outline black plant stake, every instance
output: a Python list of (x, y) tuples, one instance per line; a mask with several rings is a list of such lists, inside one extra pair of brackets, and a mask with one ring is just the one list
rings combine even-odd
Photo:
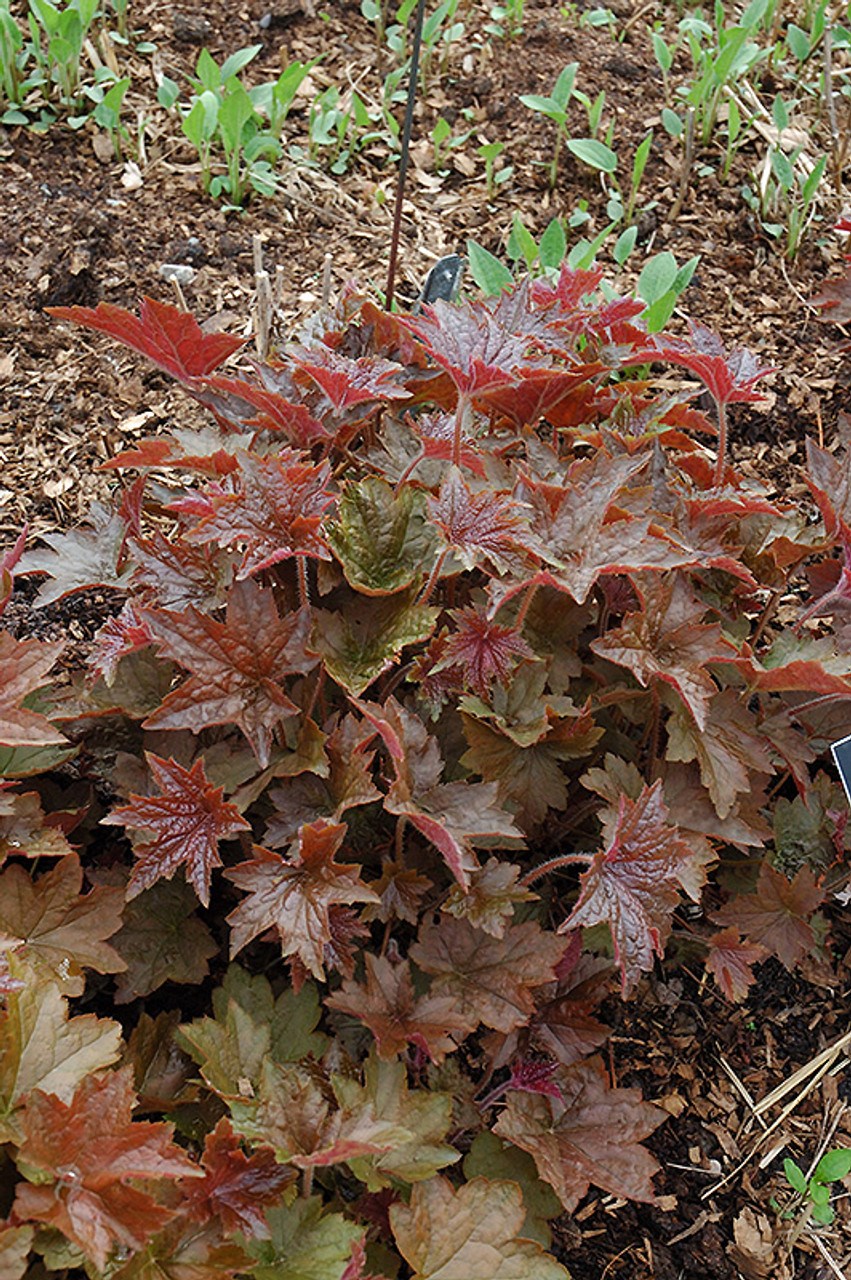
[(396, 190), (393, 225), (391, 237), (385, 300), (386, 311), (391, 311), (394, 295), (396, 268), (401, 227), (401, 220), (409, 156), (409, 152), (418, 77), (418, 71), (424, 16), (425, 0), (418, 0), (415, 23), (407, 101), (402, 133), (401, 150)]

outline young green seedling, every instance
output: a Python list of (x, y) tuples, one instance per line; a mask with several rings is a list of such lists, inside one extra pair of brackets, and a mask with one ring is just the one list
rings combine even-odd
[(784, 1159), (784, 1173), (791, 1187), (803, 1200), (809, 1217), (819, 1223), (828, 1225), (834, 1221), (835, 1212), (830, 1202), (830, 1189), (832, 1184), (840, 1182), (851, 1173), (851, 1149), (838, 1148), (827, 1151), (821, 1158), (809, 1178), (793, 1159)]
[(552, 159), (549, 166), (549, 184), (551, 189), (555, 188), (557, 180), (560, 151), (563, 141), (567, 138), (567, 121), (569, 105), (574, 93), (574, 89), (579, 63), (572, 63), (567, 65), (560, 74), (549, 96), (532, 94), (520, 96), (520, 101), (528, 108), (552, 121), (556, 127), (556, 135)]

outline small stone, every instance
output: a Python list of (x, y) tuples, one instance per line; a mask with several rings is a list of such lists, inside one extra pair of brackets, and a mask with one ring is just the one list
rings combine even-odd
[(165, 263), (160, 266), (159, 273), (163, 279), (168, 282), (175, 281), (181, 286), (189, 285), (194, 280), (196, 273), (194, 268), (186, 264), (170, 263)]

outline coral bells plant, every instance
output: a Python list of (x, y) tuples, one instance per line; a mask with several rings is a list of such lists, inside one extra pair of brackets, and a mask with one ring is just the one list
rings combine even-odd
[[(493, 302), (439, 303), (415, 319), (386, 314), (351, 291), (306, 339), (263, 364), (239, 361), (240, 340), (204, 332), (190, 315), (147, 299), (136, 316), (110, 305), (53, 312), (129, 345), (179, 381), (199, 405), (199, 424), (144, 440), (108, 462), (127, 486), (81, 528), (0, 554), (3, 605), (18, 574), (39, 579), (38, 607), (95, 586), (113, 605), (86, 657), (63, 662), (61, 642), (0, 635), (0, 1139), (5, 1144), (0, 1273), (21, 1280), (37, 1256), (48, 1270), (100, 1280), (265, 1280), (567, 1276), (547, 1223), (576, 1209), (591, 1187), (650, 1204), (665, 1190), (651, 1142), (665, 1113), (610, 1075), (610, 1002), (653, 987), (663, 966), (701, 967), (729, 1001), (742, 1000), (769, 956), (789, 968), (830, 943), (822, 906), (845, 880), (845, 804), (821, 757), (851, 690), (845, 559), (851, 522), (851, 453), (810, 448), (811, 506), (773, 498), (737, 473), (727, 454), (725, 407), (754, 397), (765, 370), (697, 325), (688, 341), (648, 337), (637, 301), (600, 296), (601, 274), (564, 269), (558, 279), (518, 285)], [(721, 424), (652, 382), (657, 360), (697, 373), (715, 400)], [(781, 623), (774, 606), (792, 588), (801, 608)]]

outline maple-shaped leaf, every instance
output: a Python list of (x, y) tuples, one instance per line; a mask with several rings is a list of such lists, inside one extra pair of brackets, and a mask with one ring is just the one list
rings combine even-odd
[(88, 1014), (68, 1019), (68, 1005), (56, 983), (44, 981), (43, 976), (24, 966), (15, 954), (9, 956), (9, 966), (12, 976), (22, 984), (7, 995), (0, 1011), (0, 1141), (19, 1140), (19, 1109), (24, 1098), (33, 1088), (48, 1091), (68, 1100), (83, 1077), (114, 1062), (119, 1054), (121, 1027), (115, 1022)]
[(761, 944), (742, 939), (737, 928), (731, 926), (707, 939), (709, 950), (705, 963), (707, 970), (711, 973), (720, 989), (729, 1000), (739, 1003), (745, 999), (750, 988), (756, 980), (752, 966), (766, 958), (769, 953)]
[(517, 882), (521, 874), (521, 867), (491, 857), (482, 868), (473, 874), (468, 892), (464, 892), (459, 885), (454, 885), (442, 906), (442, 911), (455, 917), (467, 919), (472, 926), (500, 939), (504, 935), (505, 929), (512, 917), (516, 903), (532, 900), (537, 896)]
[(177, 1041), (198, 1064), (207, 1086), (226, 1100), (245, 1098), (245, 1081), (250, 1085), (249, 1097), (259, 1093), (264, 1062), (278, 1064), (299, 1061), (311, 1055), (320, 1058), (327, 1046), (327, 1039), (314, 1030), (322, 1014), (316, 986), (306, 982), (298, 993), (288, 987), (275, 999), (268, 980), (261, 975), (252, 976), (236, 965), (230, 965), (221, 986), (213, 994), (213, 1018), (199, 1018), (179, 1029)]
[(40, 798), (36, 792), (17, 793), (7, 789), (10, 784), (0, 782), (0, 864), (9, 856), (21, 856), (30, 858), (59, 857), (69, 854), (72, 850), (64, 834), (58, 826), (49, 822), (42, 809)]
[[(669, 537), (662, 527), (632, 514), (617, 500), (648, 463), (648, 454), (611, 456), (601, 449), (590, 459), (573, 462), (564, 485), (528, 479), (519, 492), (532, 509), (531, 526), (538, 545), (546, 548), (546, 558), (551, 568), (544, 569), (531, 581), (567, 592), (582, 605), (600, 575), (627, 573), (641, 569), (659, 572), (696, 562), (693, 554)], [(498, 593), (491, 590), (493, 605), (498, 604)]]
[(765, 812), (770, 803), (759, 775), (753, 775), (751, 791), (738, 795), (735, 804), (726, 818), (720, 819), (696, 766), (666, 763), (662, 771), (665, 797), (672, 821), (685, 833), (694, 833), (734, 845), (744, 850), (765, 845), (771, 837), (771, 829), (765, 818)]
[(346, 981), (341, 989), (326, 999), (326, 1007), (351, 1014), (367, 1025), (375, 1037), (378, 1057), (388, 1060), (403, 1052), (408, 1044), (416, 1045), (435, 1063), (441, 1062), (447, 1053), (454, 1052), (460, 1039), (473, 1028), (456, 1010), (450, 996), (415, 995), (408, 961), (395, 964), (385, 957), (377, 957), (365, 952), (366, 984)]
[(313, 609), (314, 627), (311, 641), (312, 651), (319, 654), (329, 675), (350, 694), (358, 697), (384, 672), (397, 662), (404, 647), (425, 641), (434, 630), (439, 610), (417, 602), (408, 591), (372, 602), (358, 596), (332, 610)]
[(110, 1270), (111, 1280), (237, 1280), (245, 1275), (252, 1262), (240, 1244), (223, 1238), (221, 1223), (209, 1223), (202, 1227), (185, 1216), (181, 1215), (156, 1234), (147, 1245), (116, 1270)]
[(536, 1240), (544, 1249), (549, 1248), (552, 1242), (552, 1234), (548, 1221), (561, 1215), (562, 1207), (552, 1188), (539, 1177), (534, 1162), (529, 1154), (510, 1143), (503, 1141), (488, 1129), (476, 1136), (463, 1162), (463, 1172), (468, 1182), (479, 1177), (516, 1183), (522, 1193), (525, 1218), (518, 1234), (526, 1240)]
[(835, 538), (851, 528), (851, 451), (846, 449), (837, 456), (808, 439), (806, 444), (807, 464), (806, 480), (819, 508), (828, 538)]
[(260, 1142), (272, 1148), (280, 1162), (303, 1168), (315, 1168), (341, 1164), (366, 1155), (382, 1155), (409, 1136), (409, 1132), (365, 1109), (356, 1115), (352, 1110), (347, 1113), (335, 1105), (315, 1073), (305, 1067), (278, 1064), (267, 1060), (261, 1065), (259, 1087), (249, 1101), (231, 1104), (241, 1133), (253, 1144)]
[[(362, 948), (364, 939), (369, 938), (370, 932), (359, 913), (350, 907), (333, 903), (329, 910), (328, 917), (329, 940), (323, 945), (323, 965), (327, 971), (335, 971), (347, 978), (353, 977), (357, 960)], [(310, 973), (298, 955), (292, 955), (289, 960), (294, 991), (299, 991)]]
[(369, 885), (380, 899), (376, 905), (366, 905), (362, 914), (365, 920), (377, 919), (386, 922), (393, 919), (404, 920), (415, 926), (418, 922), (422, 900), (434, 887), (432, 879), (389, 860), (384, 865), (381, 876)]
[(92, 968), (101, 973), (117, 973), (126, 967), (119, 954), (106, 942), (121, 926), (123, 895), (120, 889), (99, 886), (87, 894), (81, 894), (83, 875), (76, 853), (70, 853), (54, 867), (34, 881), (20, 865), (9, 866), (0, 875), (0, 951), (23, 948), (27, 956), (45, 967), (51, 980), (57, 982), (64, 994), (81, 996), (85, 985), (83, 969)]
[(204, 905), (208, 906), (212, 870), (222, 865), (218, 850), (219, 842), (251, 826), (233, 805), (223, 800), (223, 789), (213, 787), (207, 778), (201, 756), (188, 771), (173, 759), (166, 760), (146, 752), (147, 763), (160, 794), (143, 796), (131, 794), (129, 804), (113, 810), (101, 823), (150, 831), (155, 838), (134, 844), (135, 863), (127, 889), (127, 898), (131, 899), (161, 879), (171, 879), (178, 867), (183, 866), (187, 879)]
[(720, 338), (704, 325), (692, 320), (690, 338), (684, 339), (666, 335), (653, 337), (646, 350), (635, 353), (633, 358), (637, 364), (649, 360), (663, 360), (687, 369), (701, 379), (717, 404), (722, 405), (737, 402), (756, 402), (762, 399), (762, 393), (756, 389), (756, 383), (774, 371), (771, 367), (760, 365), (757, 355), (745, 348), (736, 346), (727, 353)]
[(202, 399), (214, 412), (218, 419), (237, 426), (250, 425), (280, 432), (298, 448), (307, 449), (318, 442), (327, 442), (331, 436), (322, 422), (314, 416), (304, 404), (293, 402), (277, 391), (247, 383), (244, 379), (215, 375), (204, 378)]
[(537, 1051), (550, 1055), (567, 1067), (588, 1055), (605, 1043), (612, 1031), (594, 1016), (594, 1012), (609, 993), (613, 969), (608, 959), (578, 954), (571, 964), (566, 963), (572, 954), (569, 950), (558, 967), (556, 982), (540, 990), (536, 996), (536, 1011), (529, 1025), (529, 1044)]
[(639, 1143), (653, 1132), (667, 1116), (660, 1109), (643, 1101), (637, 1088), (610, 1088), (600, 1059), (589, 1059), (558, 1070), (555, 1078), (563, 1096), (563, 1101), (542, 1094), (511, 1092), (493, 1131), (533, 1155), (540, 1176), (551, 1184), (566, 1210), (572, 1214), (591, 1184), (621, 1198), (650, 1202), (654, 1200), (652, 1177), (660, 1170), (656, 1159)]
[(254, 1280), (340, 1280), (349, 1261), (352, 1247), (363, 1233), (363, 1227), (337, 1213), (324, 1214), (321, 1196), (308, 1198), (299, 1197), (290, 1204), (275, 1206), (266, 1213), (270, 1236), (269, 1240), (251, 1241), (250, 1248), (254, 1261), (249, 1270)]
[(806, 632), (797, 633), (782, 631), (765, 652), (757, 656), (747, 643), (743, 645), (739, 656), (730, 660), (745, 676), (749, 687), (767, 692), (787, 692), (800, 691), (818, 694), (851, 694), (851, 657), (838, 648), (833, 637), (827, 636), (817, 638)]
[(435, 1177), (430, 1182), (414, 1187), (409, 1205), (397, 1203), (390, 1208), (390, 1220), (398, 1248), (413, 1270), (413, 1280), (516, 1280), (520, 1277), (533, 1277), (537, 1280), (569, 1280), (569, 1273), (535, 1241), (519, 1238), (526, 1214), (521, 1188), (513, 1181), (494, 1181), (480, 1176), (456, 1189), (444, 1177)]
[(324, 946), (332, 940), (329, 914), (332, 905), (376, 901), (376, 894), (360, 880), (360, 865), (336, 863), (335, 855), (342, 843), (346, 830), (345, 824), (333, 824), (321, 820), (301, 827), (297, 843), (288, 858), (256, 845), (253, 859), (228, 870), (224, 876), (250, 895), (227, 917), (231, 928), (231, 956), (235, 955), (254, 938), (268, 930), (274, 930), (278, 935), (283, 956), (297, 955), (308, 970), (320, 980), (324, 980)]
[(734, 646), (723, 637), (718, 622), (705, 623), (706, 606), (695, 595), (683, 575), (666, 579), (649, 579), (642, 586), (642, 607), (639, 612), (627, 614), (620, 627), (611, 629), (590, 645), (599, 656), (630, 670), (641, 685), (646, 687), (656, 679), (674, 688), (689, 710), (700, 729), (705, 728), (711, 700), (718, 690), (715, 682), (705, 668), (709, 663), (723, 661), (736, 654)]
[(497, 573), (520, 572), (529, 567), (530, 557), (538, 550), (529, 528), (529, 512), (523, 505), (507, 494), (496, 491), (492, 488), (475, 491), (467, 484), (459, 468), (452, 466), (447, 472), (437, 496), (428, 499), (430, 517), (466, 569), (472, 569), (478, 564), (492, 565)]
[(96, 502), (86, 517), (87, 525), (63, 534), (44, 533), (43, 540), (47, 545), (24, 553), (18, 570), (24, 574), (46, 574), (49, 580), (40, 587), (35, 603), (37, 608), (52, 603), (71, 593), (93, 586), (105, 586), (120, 590), (126, 590), (133, 567), (127, 563), (124, 551), (129, 527), (119, 514)]
[(196, 914), (197, 899), (191, 888), (182, 880), (160, 880), (125, 904), (122, 928), (112, 939), (112, 944), (125, 963), (126, 969), (118, 978), (115, 999), (117, 1004), (123, 1004), (157, 990), (166, 982), (193, 984), (201, 983), (209, 972), (208, 962), (219, 950), (207, 926)]
[(185, 535), (186, 543), (200, 545), (213, 543), (223, 548), (240, 547), (244, 558), (237, 572), (237, 579), (243, 579), (290, 557), (331, 558), (321, 531), (322, 515), (334, 497), (325, 487), (329, 477), (328, 464), (315, 466), (288, 452), (286, 456), (245, 454), (240, 457), (240, 474), (232, 491), (211, 495), (209, 512)]
[(369, 476), (359, 481), (346, 484), (339, 501), (337, 520), (326, 525), (324, 532), (330, 546), (342, 566), (346, 579), (355, 590), (370, 596), (386, 595), (405, 589), (430, 571), (437, 550), (434, 531), (427, 521), (425, 498), (419, 490), (406, 486), (395, 492), (387, 481), (378, 477)]
[(453, 1098), (449, 1092), (408, 1088), (407, 1069), (401, 1061), (383, 1061), (371, 1054), (364, 1067), (363, 1084), (349, 1076), (335, 1075), (331, 1081), (335, 1097), (350, 1127), (368, 1132), (371, 1127), (377, 1135), (385, 1134), (386, 1151), (350, 1157), (347, 1162), (355, 1176), (372, 1191), (395, 1185), (398, 1180), (411, 1184), (427, 1181), (440, 1169), (459, 1160), (459, 1152), (445, 1141), (452, 1124)]
[(159, 531), (154, 531), (149, 539), (132, 539), (130, 545), (136, 566), (132, 586), (148, 601), (163, 609), (180, 611), (194, 605), (202, 613), (209, 613), (226, 603), (228, 589), (233, 581), (233, 567), (231, 557), (207, 546), (189, 546), (184, 539), (172, 542)]
[(90, 329), (102, 332), (143, 355), (179, 381), (186, 383), (210, 373), (248, 340), (220, 333), (205, 333), (191, 315), (170, 304), (143, 297), (140, 304), (138, 317), (117, 305), (101, 302), (94, 309), (80, 306), (46, 308), (57, 319), (68, 320)]
[(489, 388), (515, 381), (514, 370), (524, 359), (529, 343), (526, 337), (513, 333), (500, 322), (484, 302), (464, 302), (453, 305), (438, 299), (433, 305), (425, 308), (423, 316), (402, 320), (424, 345), (439, 365), (446, 370), (459, 392), (464, 395), (477, 394)]
[(351, 808), (368, 804), (382, 798), (372, 779), (372, 764), (375, 752), (369, 747), (375, 735), (371, 727), (357, 720), (354, 715), (347, 715), (334, 725), (323, 744), (324, 760), (311, 771), (302, 772), (299, 776), (283, 780), (268, 792), (268, 799), (275, 807), (267, 822), (264, 843), (269, 848), (279, 848), (291, 842), (303, 824), (319, 817), (340, 821), (344, 813)]
[(426, 922), (409, 952), (418, 967), (436, 978), (430, 991), (433, 996), (448, 996), (455, 1000), (457, 1013), (473, 1027), (481, 1023), (503, 1032), (510, 1032), (528, 1021), (536, 1008), (532, 989), (554, 981), (556, 966), (567, 948), (568, 940), (546, 932), (534, 921), (509, 926), (500, 939), (473, 927), (467, 920), (444, 916), (437, 922)]
[(507, 416), (517, 426), (536, 426), (543, 417), (550, 423), (575, 396), (578, 389), (605, 370), (606, 366), (600, 361), (593, 360), (583, 363), (570, 364), (566, 367), (542, 368), (523, 368), (516, 370), (517, 383), (492, 387), (476, 395), (477, 404), (491, 413)]
[(450, 612), (455, 628), (445, 639), (440, 660), (432, 669), (436, 672), (457, 666), (462, 688), (470, 689), (484, 699), (492, 683), (506, 684), (512, 670), (520, 660), (533, 658), (533, 652), (517, 628), (503, 626), (490, 619), (484, 612), (473, 606)]
[(11, 1226), (0, 1223), (0, 1274), (7, 1280), (22, 1280), (28, 1267), (28, 1261), (33, 1240), (34, 1230), (32, 1226)]
[(569, 697), (546, 695), (548, 672), (543, 663), (526, 663), (517, 668), (508, 685), (495, 685), (487, 701), (467, 696), (459, 705), (464, 733), (469, 748), (462, 758), (462, 764), (498, 785), (500, 795), (516, 810), (521, 821), (532, 825), (543, 821), (549, 808), (560, 810), (566, 806), (567, 778), (560, 763), (584, 758), (590, 753), (604, 731), (594, 723), (589, 704), (578, 708)]
[(291, 347), (287, 354), (298, 369), (319, 387), (337, 414), (346, 413), (361, 406), (410, 398), (411, 392), (399, 384), (398, 378), (404, 371), (398, 363), (375, 356), (363, 356), (353, 359), (321, 343), (309, 348)]
[(662, 957), (671, 926), (671, 918), (683, 890), (696, 901), (706, 877), (706, 865), (715, 857), (707, 846), (687, 842), (676, 827), (670, 825), (660, 782), (645, 788), (635, 801), (622, 795), (616, 823), (608, 846), (594, 855), (587, 871), (581, 875), (579, 900), (561, 929), (602, 923), (610, 925), (616, 960), (621, 969), (624, 997), (632, 990), (642, 972), (652, 968), (654, 955)]
[(111, 687), (115, 682), (118, 666), (122, 658), (148, 646), (153, 638), (145, 623), (138, 618), (133, 602), (127, 601), (118, 615), (110, 617), (95, 635), (88, 663), (89, 670), (93, 678), (101, 678), (107, 687)]
[(224, 1117), (206, 1138), (202, 1160), (203, 1178), (193, 1178), (186, 1187), (181, 1207), (192, 1218), (203, 1223), (213, 1220), (220, 1220), (225, 1233), (229, 1235), (240, 1233), (248, 1237), (268, 1238), (269, 1231), (263, 1211), (278, 1201), (284, 1188), (293, 1183), (295, 1172), (277, 1163), (271, 1150), (261, 1147), (254, 1149), (251, 1155), (246, 1155), (229, 1121)]
[(439, 849), (453, 875), (464, 888), (468, 887), (470, 874), (478, 865), (473, 846), (478, 842), (489, 842), (495, 837), (512, 844), (521, 837), (521, 833), (497, 802), (496, 784), (458, 782), (443, 784), (439, 782), (443, 767), (437, 742), (417, 716), (390, 697), (384, 705), (356, 702), (356, 706), (381, 735), (393, 762), (396, 778), (384, 801), (384, 807), (393, 814), (404, 817)]
[(16, 640), (6, 630), (0, 630), (0, 744), (13, 747), (24, 747), (63, 744), (67, 741), (44, 716), (21, 705), (28, 696), (45, 684), (47, 675), (64, 648), (64, 642), (42, 642), (32, 639)]
[[(239, 468), (238, 457), (249, 449), (252, 439), (251, 435), (224, 430), (218, 425), (210, 423), (190, 428), (176, 426), (167, 434), (141, 439), (132, 447), (117, 454), (101, 465), (102, 470), (120, 470), (132, 468), (145, 472), (152, 470), (162, 471), (176, 468), (214, 478), (229, 476)], [(133, 529), (134, 534), (138, 536), (138, 529)]]
[(723, 690), (711, 700), (704, 725), (699, 729), (685, 708), (673, 714), (667, 723), (668, 739), (667, 759), (686, 762), (697, 759), (702, 778), (720, 818), (726, 818), (735, 807), (737, 796), (751, 790), (753, 773), (772, 774), (773, 768), (768, 748), (769, 740), (735, 690)]
[(183, 612), (147, 609), (141, 614), (164, 654), (189, 670), (191, 676), (168, 695), (157, 710), (143, 723), (146, 728), (187, 728), (197, 733), (211, 725), (234, 723), (243, 731), (263, 768), (269, 764), (273, 730), (298, 709), (286, 695), (281, 682), (287, 673), (305, 673), (317, 662), (306, 650), (311, 618), (306, 608), (279, 618), (272, 593), (249, 579), (230, 588), (225, 622), (205, 615), (192, 606)]
[(810, 921), (814, 912), (824, 899), (824, 890), (816, 881), (812, 869), (805, 864), (791, 880), (764, 860), (760, 866), (756, 887), (752, 894), (736, 896), (710, 917), (721, 926), (733, 926), (746, 936), (749, 943), (758, 944), (774, 955), (791, 971), (815, 946), (815, 935)]
[(68, 1102), (37, 1089), (29, 1097), (23, 1119), (24, 1140), (19, 1151), (22, 1163), (38, 1184), (18, 1183), (14, 1208), (19, 1219), (37, 1221), (57, 1229), (103, 1270), (114, 1246), (137, 1250), (173, 1216), (153, 1195), (134, 1184), (143, 1179), (149, 1189), (160, 1180), (200, 1175), (201, 1171), (172, 1141), (173, 1125), (131, 1120), (135, 1096), (130, 1069), (125, 1069), (100, 1076), (87, 1075)]

